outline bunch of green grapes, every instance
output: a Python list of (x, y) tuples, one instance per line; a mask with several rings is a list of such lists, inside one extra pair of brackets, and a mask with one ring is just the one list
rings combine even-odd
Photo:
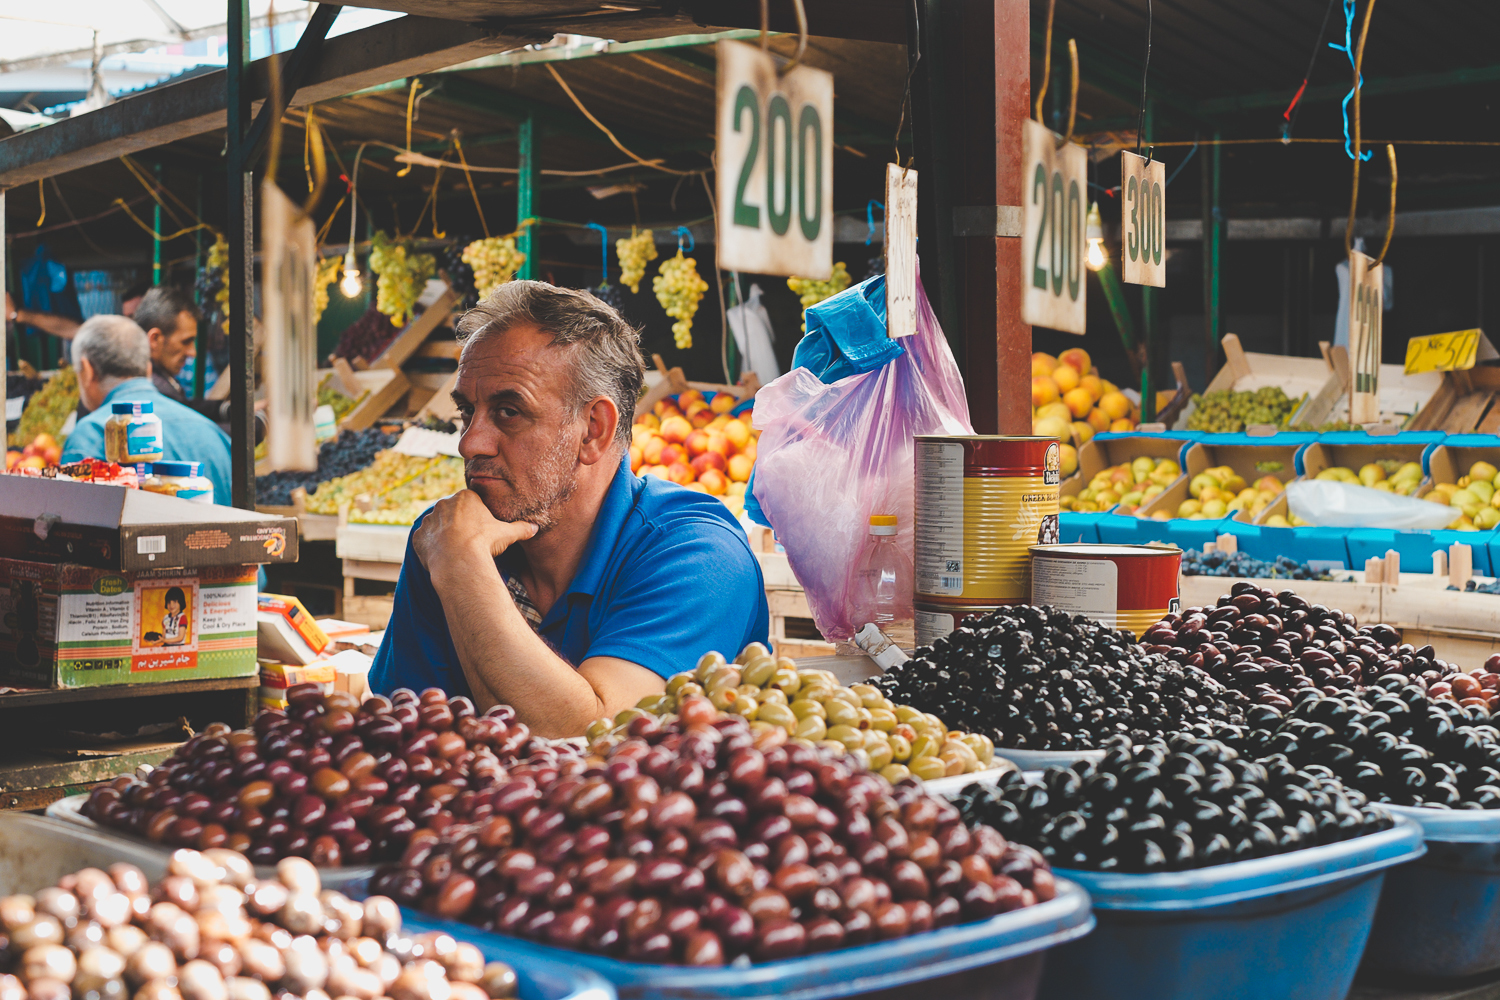
[(685, 350), (692, 346), (691, 327), (698, 305), (709, 286), (697, 272), (695, 259), (684, 256), (680, 248), (677, 254), (663, 263), (653, 281), (653, 291), (667, 315), (677, 320), (672, 327), (676, 347)]
[(323, 514), (337, 514), (341, 505), (350, 504), (359, 496), (377, 497), (423, 473), (435, 460), (401, 454), (393, 450), (379, 452), (373, 463), (362, 470), (321, 483), (306, 499), (306, 508), (309, 512)]
[(633, 294), (639, 292), (639, 284), (645, 273), (646, 265), (658, 256), (651, 229), (647, 229), (637, 232), (633, 231), (631, 236), (617, 240), (617, 252), (621, 273), (620, 283), (630, 288)]
[(405, 244), (393, 242), (381, 231), (376, 231), (369, 259), (370, 268), (378, 275), (377, 290), (377, 309), (391, 319), (395, 326), (404, 327), (411, 319), (414, 306), (426, 281), (436, 273), (436, 261), (434, 255), (411, 252)]
[(342, 258), (335, 256), (318, 259), (314, 284), (314, 322), (316, 323), (321, 319), (329, 300), (328, 290), (330, 285), (339, 279), (342, 273)]
[(1219, 433), (1238, 432), (1248, 425), (1259, 424), (1283, 425), (1298, 408), (1301, 399), (1292, 399), (1278, 386), (1268, 386), (1254, 391), (1219, 390), (1191, 397), (1196, 407), (1188, 420), (1188, 429)]
[(230, 295), (228, 279), (228, 245), (224, 235), (216, 235), (215, 241), (208, 251), (206, 262), (206, 271), (218, 273), (218, 279), (215, 299), (220, 315), (228, 316)]
[(370, 393), (366, 389), (358, 399), (352, 398), (332, 385), (333, 377), (331, 373), (319, 384), (317, 392), (317, 405), (328, 405), (333, 409), (335, 416), (335, 423), (340, 422)]
[(481, 299), (488, 297), (490, 293), (503, 284), (511, 280), (526, 260), (526, 254), (518, 250), (514, 236), (482, 238), (467, 245), (462, 254), (462, 261), (472, 267), (476, 289)]
[(804, 310), (846, 289), (851, 284), (852, 279), (843, 262), (838, 262), (834, 266), (831, 276), (825, 280), (796, 277), (790, 277), (787, 281), (788, 286), (793, 292), (798, 294)]
[(58, 370), (27, 402), (16, 431), (9, 435), (9, 447), (22, 448), (43, 433), (50, 434), (61, 443), (67, 439), (60, 433), (68, 415), (77, 408), (79, 401), (79, 390), (76, 370), (69, 366)]

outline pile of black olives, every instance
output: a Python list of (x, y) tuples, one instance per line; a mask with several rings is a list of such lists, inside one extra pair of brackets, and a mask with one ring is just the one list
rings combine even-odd
[(1201, 667), (1224, 685), (1241, 691), (1259, 703), (1290, 709), (1290, 693), (1316, 687), (1327, 693), (1355, 689), (1390, 674), (1422, 679), (1425, 686), (1452, 679), (1459, 669), (1435, 656), (1433, 647), (1404, 644), (1395, 628), (1385, 624), (1359, 627), (1353, 615), (1308, 602), (1288, 589), (1276, 594), (1241, 581), (1213, 607), (1190, 608), (1164, 619), (1142, 634), (1147, 649), (1180, 664)]
[(311, 493), (323, 482), (364, 469), (372, 463), (379, 452), (394, 447), (399, 435), (386, 433), (376, 427), (358, 431), (343, 431), (319, 447), (318, 468), (312, 472), (280, 471), (257, 477), (256, 484), (258, 502), (271, 505), (288, 505), (292, 503), (291, 493), (300, 487)]
[(1067, 750), (1098, 747), (1111, 737), (1124, 735), (1133, 743), (1178, 731), (1193, 723), (1216, 721), (1242, 723), (1246, 698), (1222, 685), (1196, 665), (1177, 663), (1147, 652), (1129, 634), (1049, 607), (1015, 605), (1001, 608), (914, 652), (913, 658), (873, 682), (888, 697), (939, 716), (949, 727), (986, 735), (996, 747), (1037, 750)]
[(1222, 727), (1217, 735), (1247, 755), (1258, 757), (1279, 753), (1297, 766), (1323, 768), (1373, 800), (1401, 805), (1448, 809), (1500, 809), (1500, 730), (1490, 723), (1488, 709), (1430, 697), (1420, 683), (1392, 674), (1363, 692), (1341, 691), (1329, 695), (1310, 688), (1296, 694), (1294, 705), (1286, 712), (1270, 705), (1254, 705), (1247, 713), (1249, 727)]
[(1345, 787), (1328, 769), (1317, 765), (1299, 769), (1282, 754), (1251, 762), (1220, 741), (1184, 733), (1134, 746), (1123, 738), (1110, 739), (1104, 760), (1050, 768), (1034, 783), (1015, 773), (1004, 774), (998, 786), (972, 784), (957, 799), (967, 821), (988, 823), (1006, 836), (1037, 845), (1043, 857), (1058, 868), (1135, 873), (1178, 871), (1273, 855), (1344, 840), (1389, 828), (1393, 818), (1359, 791)]
[(1201, 550), (1185, 550), (1182, 555), (1181, 570), (1184, 575), (1263, 579), (1328, 580), (1332, 576), (1325, 570), (1316, 570), (1307, 564), (1282, 555), (1268, 562), (1241, 551), (1231, 553), (1218, 550), (1206, 553)]

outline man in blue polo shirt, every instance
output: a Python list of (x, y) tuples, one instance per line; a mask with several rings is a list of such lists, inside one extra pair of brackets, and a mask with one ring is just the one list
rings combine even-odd
[(463, 422), (460, 446), (468, 488), (436, 504), (414, 525), (396, 592), (393, 613), (369, 677), (372, 690), (435, 687), (472, 697), (480, 709), (506, 702), (540, 736), (580, 735), (589, 723), (664, 690), (665, 677), (692, 668), (702, 654), (716, 649), (732, 659), (747, 643), (767, 640), (768, 614), (759, 566), (738, 523), (719, 500), (651, 477), (638, 478), (629, 469), (630, 422), (644, 373), (636, 332), (613, 310), (589, 294), (533, 281), (511, 281), (459, 321), (462, 348), (454, 397)]

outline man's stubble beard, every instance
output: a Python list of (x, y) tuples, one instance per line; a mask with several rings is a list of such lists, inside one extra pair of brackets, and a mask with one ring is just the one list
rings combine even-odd
[[(572, 497), (577, 487), (577, 467), (576, 444), (570, 445), (565, 434), (559, 436), (528, 477), (524, 493), (512, 475), (502, 474), (513, 491), (509, 496), (494, 498), (479, 493), (490, 512), (499, 520), (509, 522), (529, 522), (537, 525), (539, 535), (556, 524), (555, 511)], [(498, 470), (489, 470), (471, 460), (466, 463), (466, 484), (475, 470), (494, 475), (502, 475)]]

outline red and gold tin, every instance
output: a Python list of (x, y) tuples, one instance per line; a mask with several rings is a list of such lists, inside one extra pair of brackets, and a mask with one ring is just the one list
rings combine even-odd
[(1049, 437), (961, 436), (929, 435), (915, 438), (915, 596), (918, 603), (971, 606), (1026, 602), (1030, 595), (1030, 546), (1058, 541), (1060, 450), (1058, 440)]
[(914, 623), (915, 641), (918, 646), (930, 645), (935, 640), (951, 633), (954, 629), (1015, 602), (999, 602), (981, 605), (931, 604), (917, 601), (914, 608)]
[(1148, 628), (1178, 608), (1181, 550), (1174, 546), (1107, 544), (1054, 544), (1032, 546), (1031, 604), (1049, 605), (1073, 614), (1080, 614), (1139, 637)]

